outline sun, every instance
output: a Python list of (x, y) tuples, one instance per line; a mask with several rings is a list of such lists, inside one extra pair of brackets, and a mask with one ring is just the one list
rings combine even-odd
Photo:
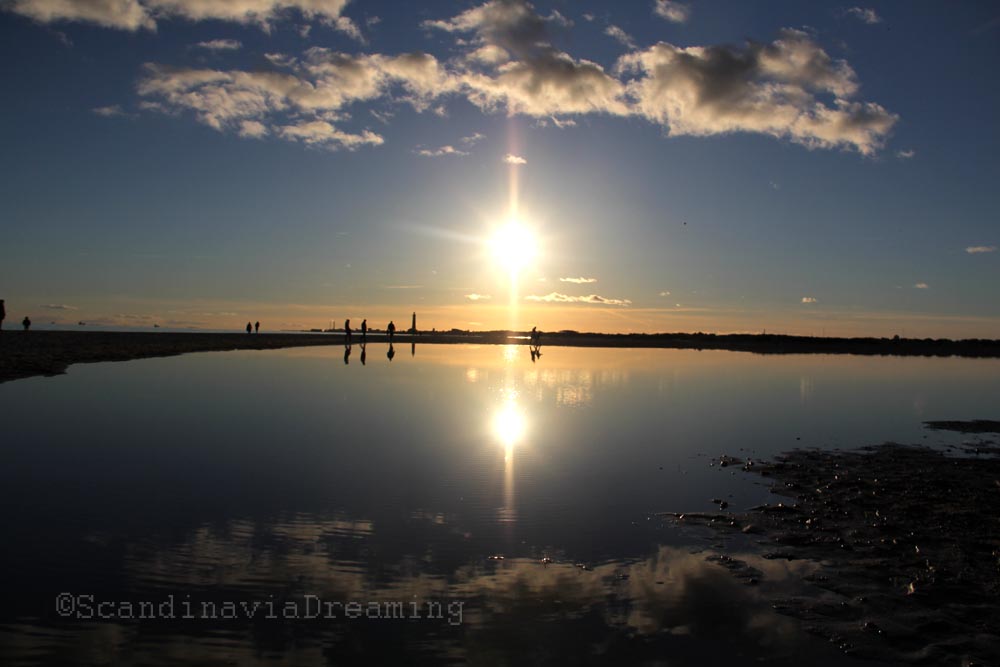
[(491, 253), (498, 264), (510, 273), (515, 274), (529, 265), (534, 261), (538, 253), (538, 249), (535, 232), (516, 219), (510, 219), (502, 226), (497, 229), (490, 238), (488, 243)]

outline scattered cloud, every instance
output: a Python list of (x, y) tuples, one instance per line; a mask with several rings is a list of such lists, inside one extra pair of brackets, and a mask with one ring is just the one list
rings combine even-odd
[(216, 39), (214, 40), (198, 42), (195, 47), (213, 51), (217, 51), (238, 50), (242, 48), (242, 44), (239, 40), (231, 39)]
[[(351, 105), (378, 103), (369, 113), (381, 123), (389, 124), (397, 105), (407, 104), (418, 112), (447, 113), (447, 98), (460, 97), (487, 113), (533, 116), (537, 126), (573, 127), (584, 113), (639, 117), (663, 126), (669, 136), (704, 136), (750, 131), (787, 139), (812, 148), (845, 148), (870, 156), (880, 149), (898, 117), (875, 103), (855, 99), (860, 84), (847, 61), (833, 59), (803, 30), (784, 29), (773, 42), (679, 47), (665, 42), (623, 55), (610, 72), (592, 61), (576, 58), (554, 47), (550, 32), (564, 30), (573, 23), (556, 11), (543, 16), (527, 0), (490, 0), (447, 18), (424, 21), (423, 28), (452, 35), (457, 56), (444, 62), (429, 54), (343, 53), (315, 46), (296, 55), (265, 53), (268, 66), (259, 70), (185, 68), (147, 62), (138, 82), (139, 108), (175, 115), (192, 114), (197, 121), (220, 131), (253, 138), (264, 136), (340, 148), (380, 145), (383, 137), (356, 124)], [(360, 39), (358, 28), (341, 14), (349, 0), (14, 0), (8, 7), (41, 20), (85, 20), (123, 29), (154, 29), (157, 20), (176, 17), (196, 21), (213, 19), (258, 25), (266, 29), (290, 11)], [(657, 0), (655, 12), (671, 21), (684, 22), (691, 12), (686, 4)], [(238, 48), (239, 41), (218, 39), (199, 43), (198, 47), (215, 50)], [(634, 49), (632, 38), (616, 26), (608, 26), (608, 34)]]
[[(846, 61), (833, 59), (803, 31), (784, 28), (777, 39), (769, 44), (749, 43), (740, 48), (731, 46), (679, 47), (664, 42), (620, 58), (616, 70), (623, 73), (636, 72), (639, 76), (628, 84), (630, 94), (636, 101), (636, 111), (650, 120), (664, 125), (671, 136), (687, 135), (704, 136), (734, 132), (755, 132), (788, 139), (811, 148), (852, 148), (867, 156), (881, 148), (886, 136), (899, 117), (877, 104), (850, 100), (858, 89), (856, 74)], [(818, 98), (830, 94), (834, 99), (832, 107)]]
[(527, 164), (527, 160), (525, 158), (509, 153), (504, 156), (503, 161), (504, 162), (511, 165), (522, 165)]
[(491, 295), (474, 293), (469, 294), (465, 294), (465, 298), (473, 302), (486, 300), (490, 300), (492, 297)]
[(279, 127), (278, 131), (279, 135), (286, 139), (332, 150), (343, 148), (353, 150), (366, 145), (381, 145), (384, 141), (383, 137), (368, 130), (358, 134), (341, 131), (326, 121), (315, 120)]
[(254, 138), (261, 138), (269, 134), (268, 128), (262, 122), (251, 120), (245, 120), (240, 122), (240, 126), (238, 130), (238, 134), (243, 137)]
[(991, 253), (997, 251), (997, 246), (970, 246), (965, 249), (966, 253), (972, 254)]
[(801, 298), (801, 303), (805, 304), (809, 304), (816, 303), (819, 301), (815, 297), (807, 296)]
[(110, 106), (96, 107), (91, 110), (94, 114), (105, 117), (118, 117), (127, 115), (120, 105), (108, 105)]
[(413, 151), (418, 155), (426, 157), (457, 156), (468, 156), (470, 153), (456, 149), (456, 148), (450, 145), (445, 145), (435, 149), (420, 149)]
[(672, 292), (664, 290), (659, 293), (659, 296), (662, 297), (670, 296)]
[(902, 150), (897, 151), (896, 156), (901, 159), (911, 159), (916, 156), (916, 151), (912, 149)]
[(872, 25), (880, 23), (882, 19), (878, 15), (874, 9), (868, 8), (855, 7), (848, 8), (845, 13), (867, 24)]
[(559, 278), (560, 282), (564, 282), (578, 284), (594, 283), (597, 282), (597, 278), (577, 277), (579, 278), (569, 277)]
[(929, 285), (927, 283), (923, 282), (919, 282), (913, 285), (913, 287), (917, 289), (921, 289), (924, 290), (929, 289)]
[(526, 0), (491, 0), (483, 4), (469, 9), (450, 19), (425, 21), (424, 27), (456, 34), (470, 34), (472, 39), (461, 38), (461, 43), (470, 45), (471, 50), (463, 60), (464, 67), (457, 75), (467, 99), (484, 110), (538, 116), (599, 112), (624, 115), (628, 113), (622, 84), (596, 63), (585, 60), (577, 60), (555, 48), (549, 38), (549, 25), (567, 28), (573, 23), (557, 12), (542, 17)]
[(469, 146), (475, 145), (486, 138), (486, 135), (476, 132), (471, 135), (461, 138), (461, 142), (466, 145)]
[(43, 304), (41, 307), (46, 309), (53, 310), (72, 311), (79, 310), (79, 308), (75, 306), (63, 304)]
[(158, 20), (179, 19), (194, 21), (215, 20), (257, 25), (268, 32), (290, 9), (306, 18), (318, 20), (332, 28), (360, 40), (360, 32), (350, 19), (341, 14), (350, 0), (14, 0), (6, 6), (9, 10), (41, 23), (66, 22), (86, 22), (109, 28), (131, 31), (145, 30), (156, 31)]
[(572, 296), (554, 292), (541, 296), (534, 295), (525, 297), (527, 301), (550, 303), (579, 303), (605, 305), (627, 306), (633, 303), (627, 299), (617, 299), (605, 297), (594, 294), (583, 296)]
[(691, 9), (689, 5), (671, 0), (655, 0), (654, 7), (654, 14), (666, 20), (676, 23), (685, 23), (690, 17), (691, 13)]
[(612, 24), (607, 27), (603, 32), (631, 50), (635, 50), (637, 46), (633, 38), (621, 28)]

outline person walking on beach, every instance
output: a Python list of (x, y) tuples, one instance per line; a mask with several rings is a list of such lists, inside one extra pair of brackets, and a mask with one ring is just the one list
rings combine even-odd
[(395, 331), (395, 326), (392, 320), (387, 326), (387, 330), (390, 343), (390, 347), (393, 340), (394, 335)]
[(364, 319), (361, 325), (362, 345), (366, 344), (367, 326), (367, 321), (368, 320)]
[(2, 324), (6, 314), (5, 308), (5, 304), (4, 300), (0, 299), (0, 330), (2, 330)]
[(24, 328), (24, 332), (29, 330), (31, 325), (31, 321), (29, 317), (27, 316), (26, 315), (22, 321), (22, 324)]
[(246, 330), (247, 334), (251, 334), (252, 332), (252, 325), (249, 321), (246, 325)]
[(255, 325), (255, 333), (259, 333), (260, 322), (256, 320)]
[(345, 337), (345, 341), (347, 345), (351, 345), (351, 336), (350, 319), (346, 319), (344, 325)]

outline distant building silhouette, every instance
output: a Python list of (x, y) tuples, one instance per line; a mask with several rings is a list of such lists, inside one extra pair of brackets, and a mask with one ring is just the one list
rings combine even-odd
[(409, 333), (414, 334), (418, 333), (417, 332), (417, 323), (416, 314), (417, 313), (413, 312), (412, 317), (411, 327)]

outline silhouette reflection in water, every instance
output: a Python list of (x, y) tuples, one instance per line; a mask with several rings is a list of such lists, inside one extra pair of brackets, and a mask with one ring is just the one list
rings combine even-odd
[(395, 355), (395, 351), (392, 343), (390, 341), (389, 346), (387, 353), (387, 357), (391, 363)]
[(360, 346), (361, 351), (360, 354), (360, 360), (363, 366), (366, 364), (366, 343), (362, 342)]
[(349, 358), (351, 353), (352, 347), (349, 343), (345, 347), (344, 357), (343, 358), (345, 365), (349, 363)]
[(415, 356), (415, 342), (412, 342), (411, 340), (411, 357)]

